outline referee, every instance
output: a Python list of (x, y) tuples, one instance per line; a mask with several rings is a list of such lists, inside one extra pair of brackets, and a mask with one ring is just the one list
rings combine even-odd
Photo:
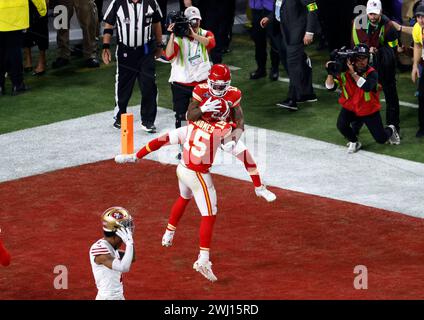
[(114, 127), (118, 129), (121, 127), (121, 114), (126, 113), (135, 82), (137, 79), (141, 92), (141, 126), (144, 131), (152, 133), (156, 131), (154, 124), (157, 112), (157, 89), (155, 75), (155, 59), (162, 54), (162, 33), (161, 22), (162, 14), (156, 0), (113, 0), (109, 6), (104, 16), (104, 30), (102, 60), (105, 64), (109, 64), (111, 60), (110, 43), (115, 23), (118, 30), (118, 43), (116, 55), (117, 65), (115, 91), (115, 98), (116, 102), (114, 114)]

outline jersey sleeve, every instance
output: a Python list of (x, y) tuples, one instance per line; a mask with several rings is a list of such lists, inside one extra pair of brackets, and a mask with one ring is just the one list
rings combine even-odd
[(37, 12), (38, 10), (39, 15), (43, 17), (46, 16), (47, 12), (47, 10), (46, 1), (36, 0), (32, 0), (32, 3), (36, 6)]
[(94, 256), (110, 254), (110, 252), (108, 248), (101, 242), (97, 242), (92, 246), (90, 250), (90, 254)]
[(110, 4), (104, 16), (103, 21), (113, 26), (116, 24), (117, 16), (117, 9), (116, 0), (113, 0)]
[(178, 55), (180, 48), (177, 41), (175, 40), (174, 39), (173, 48), (174, 46), (174, 51), (172, 55), (168, 56), (166, 54), (166, 50), (164, 50), (165, 56), (165, 58), (169, 61), (170, 61), (176, 57)]
[(422, 29), (421, 26), (417, 23), (416, 23), (413, 28), (413, 39), (414, 43), (423, 45)]
[(207, 31), (205, 36), (208, 38), (209, 38), (209, 42), (207, 46), (206, 47), (207, 50), (209, 51), (213, 49), (216, 45), (216, 42), (214, 34), (210, 31)]
[(201, 87), (198, 84), (194, 89), (192, 95), (193, 99), (199, 102), (202, 102), (202, 97), (201, 99), (202, 91), (203, 91)]
[(153, 15), (152, 22), (155, 23), (160, 22), (163, 16), (162, 11), (161, 13), (160, 7), (156, 0), (154, 0), (155, 9)]
[(240, 106), (242, 95), (241, 91), (239, 89), (235, 89), (232, 93), (231, 98), (232, 105), (231, 108), (235, 108)]

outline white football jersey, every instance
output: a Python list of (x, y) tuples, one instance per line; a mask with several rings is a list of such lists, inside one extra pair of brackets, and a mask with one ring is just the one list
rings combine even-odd
[(99, 265), (94, 261), (96, 256), (99, 255), (110, 254), (113, 258), (120, 259), (119, 251), (114, 249), (110, 243), (103, 239), (100, 239), (95, 243), (91, 246), (89, 254), (93, 273), (98, 291), (98, 294), (96, 299), (100, 300), (107, 299), (123, 299), (123, 292), (122, 273), (118, 271), (113, 270), (103, 265)]

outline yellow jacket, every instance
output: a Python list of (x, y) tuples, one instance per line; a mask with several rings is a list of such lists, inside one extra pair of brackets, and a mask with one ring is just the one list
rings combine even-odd
[[(27, 0), (0, 0), (0, 32), (22, 30), (29, 28), (29, 1)], [(45, 16), (47, 12), (46, 0), (30, 0), (33, 2), (41, 16)]]

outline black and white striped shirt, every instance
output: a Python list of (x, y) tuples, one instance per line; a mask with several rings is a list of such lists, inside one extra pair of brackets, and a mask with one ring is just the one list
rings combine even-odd
[(136, 3), (131, 0), (113, 0), (109, 6), (104, 16), (104, 21), (109, 24), (115, 26), (117, 23), (119, 42), (130, 47), (137, 47), (142, 46), (151, 41), (153, 37), (152, 32), (152, 23), (156, 23), (161, 21), (162, 14), (156, 0), (140, 0)]

